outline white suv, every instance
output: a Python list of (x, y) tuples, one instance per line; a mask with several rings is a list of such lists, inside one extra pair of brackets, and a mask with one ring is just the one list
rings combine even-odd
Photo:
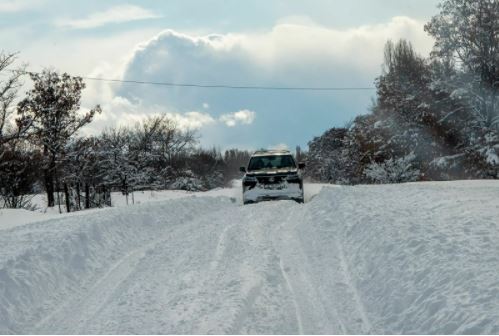
[(276, 200), (294, 200), (300, 203), (304, 203), (303, 182), (301, 171), (305, 166), (301, 163), (297, 165), (295, 160), (289, 151), (277, 150), (256, 151), (252, 156), (247, 167), (241, 167), (240, 170), (245, 173), (243, 180), (243, 204), (256, 203), (261, 201)]

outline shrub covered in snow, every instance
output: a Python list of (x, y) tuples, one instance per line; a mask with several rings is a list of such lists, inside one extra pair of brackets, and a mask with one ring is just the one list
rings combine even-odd
[(390, 159), (381, 163), (372, 163), (365, 168), (364, 174), (371, 180), (376, 183), (392, 183), (413, 182), (418, 180), (420, 176), (420, 170), (414, 167), (413, 164), (415, 157), (414, 152), (409, 155), (398, 159)]
[(206, 189), (202, 181), (198, 178), (189, 170), (187, 170), (180, 176), (175, 179), (173, 183), (170, 184), (169, 189), (177, 190), (194, 191), (205, 191)]

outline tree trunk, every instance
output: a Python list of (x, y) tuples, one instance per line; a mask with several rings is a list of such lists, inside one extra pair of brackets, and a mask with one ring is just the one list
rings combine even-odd
[(85, 209), (89, 209), (90, 207), (90, 189), (88, 184), (85, 184)]
[(53, 176), (49, 173), (49, 169), (45, 169), (44, 173), (45, 187), (47, 195), (47, 207), (52, 207), (55, 205), (54, 192)]
[(59, 213), (62, 214), (61, 203), (60, 198), (60, 194), (58, 181), (56, 181), (56, 187), (57, 201), (58, 205)]
[(60, 183), (59, 176), (57, 170), (57, 168), (55, 162), (55, 155), (53, 155), (53, 159), (54, 165), (53, 163), (54, 168), (52, 171), (55, 181), (55, 186), (57, 197), (57, 203), (60, 215), (62, 213), (60, 195)]
[(79, 181), (76, 185), (77, 201), (77, 207), (76, 205), (77, 210), (81, 210), (81, 198), (80, 191), (81, 193), (80, 189), (80, 185)]
[(70, 198), (69, 193), (68, 186), (66, 182), (64, 182), (63, 186), (64, 190), (65, 200), (67, 212), (68, 214), (71, 211), (70, 206)]
[(126, 205), (128, 205), (128, 190), (127, 177), (125, 176), (123, 183), (122, 189), (123, 187), (123, 192), (126, 196)]
[[(47, 206), (52, 208), (55, 204), (54, 191), (54, 177), (55, 163), (55, 159), (53, 155), (51, 155), (49, 161), (48, 165), (49, 166), (44, 169), (44, 182), (47, 195)], [(46, 147), (44, 150), (44, 154), (48, 156), (48, 151)]]

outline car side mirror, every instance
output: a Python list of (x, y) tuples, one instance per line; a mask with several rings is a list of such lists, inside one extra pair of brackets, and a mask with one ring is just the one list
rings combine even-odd
[(246, 173), (246, 168), (244, 167), (240, 167), (240, 170), (239, 168), (240, 172), (245, 173)]
[(306, 164), (302, 162), (301, 161), (298, 165), (299, 170), (300, 169), (304, 169), (306, 166)]

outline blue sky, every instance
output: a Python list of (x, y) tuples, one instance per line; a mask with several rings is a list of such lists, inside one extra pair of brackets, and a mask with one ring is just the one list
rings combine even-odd
[[(424, 56), (430, 51), (433, 41), (423, 32), (423, 26), (437, 11), (438, 0), (307, 0), (251, 0), (168, 0), (124, 1), (0, 0), (0, 44), (5, 52), (20, 51), (20, 61), (28, 63), (33, 71), (48, 67), (76, 75), (138, 80), (211, 84), (302, 86), (371, 86), (381, 70), (383, 44), (389, 39), (408, 38)], [(187, 89), (89, 82), (82, 105), (85, 109), (101, 103), (104, 112), (84, 132), (94, 133), (111, 126), (131, 124), (152, 114), (165, 113), (177, 121), (180, 127), (196, 129), (204, 146), (253, 148), (274, 146), (284, 144), (292, 148), (297, 145), (305, 146), (308, 141), (333, 126), (341, 126), (356, 116), (367, 112), (375, 91), (337, 92), (293, 92)]]

